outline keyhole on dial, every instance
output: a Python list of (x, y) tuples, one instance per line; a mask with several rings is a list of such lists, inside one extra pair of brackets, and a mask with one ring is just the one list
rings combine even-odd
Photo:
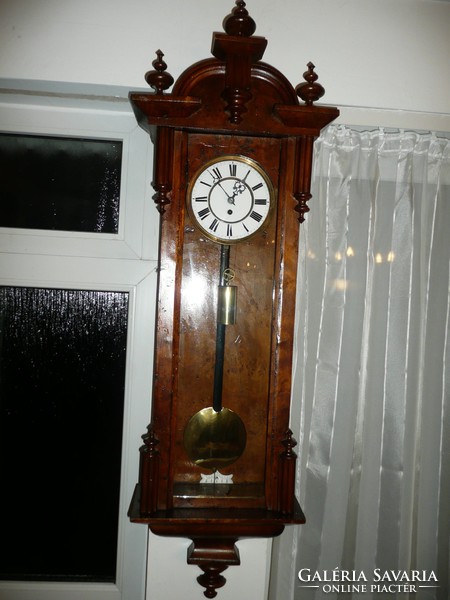
[(228, 215), (232, 215), (233, 213), (232, 209), (228, 209), (227, 213)]

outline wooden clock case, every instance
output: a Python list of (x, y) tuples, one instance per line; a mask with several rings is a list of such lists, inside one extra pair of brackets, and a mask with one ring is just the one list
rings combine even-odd
[[(287, 524), (302, 524), (305, 519), (294, 494), (296, 465), (295, 443), (289, 425), (299, 223), (309, 209), (313, 143), (322, 128), (338, 116), (337, 108), (313, 105), (325, 93), (310, 62), (303, 81), (295, 90), (280, 71), (261, 61), (268, 40), (254, 35), (255, 23), (240, 0), (223, 22), (225, 33), (213, 33), (212, 57), (191, 65), (176, 81), (171, 93), (166, 92), (173, 82), (160, 51), (145, 79), (155, 92), (129, 94), (138, 123), (149, 133), (154, 144), (154, 198), (161, 215), (159, 273), (152, 416), (140, 453), (140, 475), (129, 511), (130, 521), (146, 524), (157, 535), (191, 538), (187, 563), (197, 565), (205, 572), (197, 579), (210, 599), (225, 582), (220, 573), (229, 566), (241, 563), (235, 543), (241, 538), (278, 536)], [(240, 460), (225, 472), (234, 472), (233, 484), (199, 483), (199, 468), (191, 463), (183, 450), (182, 436), (188, 417), (201, 408), (202, 386), (210, 387), (213, 356), (210, 339), (214, 308), (202, 314), (195, 325), (186, 299), (192, 274), (206, 276), (207, 289), (212, 289), (218, 254), (217, 243), (204, 239), (192, 224), (185, 204), (189, 181), (203, 164), (222, 155), (245, 155), (261, 163), (273, 183), (276, 194), (276, 209), (265, 234), (233, 248), (239, 278), (239, 304), (244, 327), (238, 337), (252, 337), (248, 350), (239, 355), (229, 346), (230, 371), (246, 371), (248, 382), (243, 384), (243, 373), (230, 378), (227, 402), (243, 417), (248, 434), (247, 448)], [(256, 369), (254, 347), (259, 346), (265, 349)], [(256, 276), (246, 266), (259, 265)], [(213, 307), (213, 294), (205, 303)]]

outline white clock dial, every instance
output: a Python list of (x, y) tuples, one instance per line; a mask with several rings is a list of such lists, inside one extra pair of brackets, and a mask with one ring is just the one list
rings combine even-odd
[(227, 156), (211, 161), (197, 172), (189, 188), (188, 197), (188, 206), (195, 223), (209, 238), (222, 243), (231, 243), (244, 240), (253, 235), (264, 227), (271, 211), (273, 203), (273, 188), (268, 176), (254, 160), (241, 156)]

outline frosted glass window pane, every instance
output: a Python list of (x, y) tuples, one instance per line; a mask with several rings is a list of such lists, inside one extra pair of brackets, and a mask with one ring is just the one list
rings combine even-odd
[(122, 143), (117, 141), (8, 134), (0, 134), (1, 193), (0, 210), (0, 226), (5, 227), (102, 233), (117, 233), (119, 218), (121, 163), (122, 155)]
[(0, 292), (0, 486), (0, 578), (17, 580), (114, 581), (116, 573), (117, 533), (119, 497), (128, 300), (128, 293), (116, 292), (1, 287)]

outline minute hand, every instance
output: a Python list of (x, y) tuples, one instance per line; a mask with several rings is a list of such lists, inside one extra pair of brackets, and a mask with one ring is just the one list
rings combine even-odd
[(220, 181), (217, 184), (222, 190), (226, 195), (229, 202), (234, 204), (234, 193), (233, 196), (231, 196), (229, 194), (222, 185)]

